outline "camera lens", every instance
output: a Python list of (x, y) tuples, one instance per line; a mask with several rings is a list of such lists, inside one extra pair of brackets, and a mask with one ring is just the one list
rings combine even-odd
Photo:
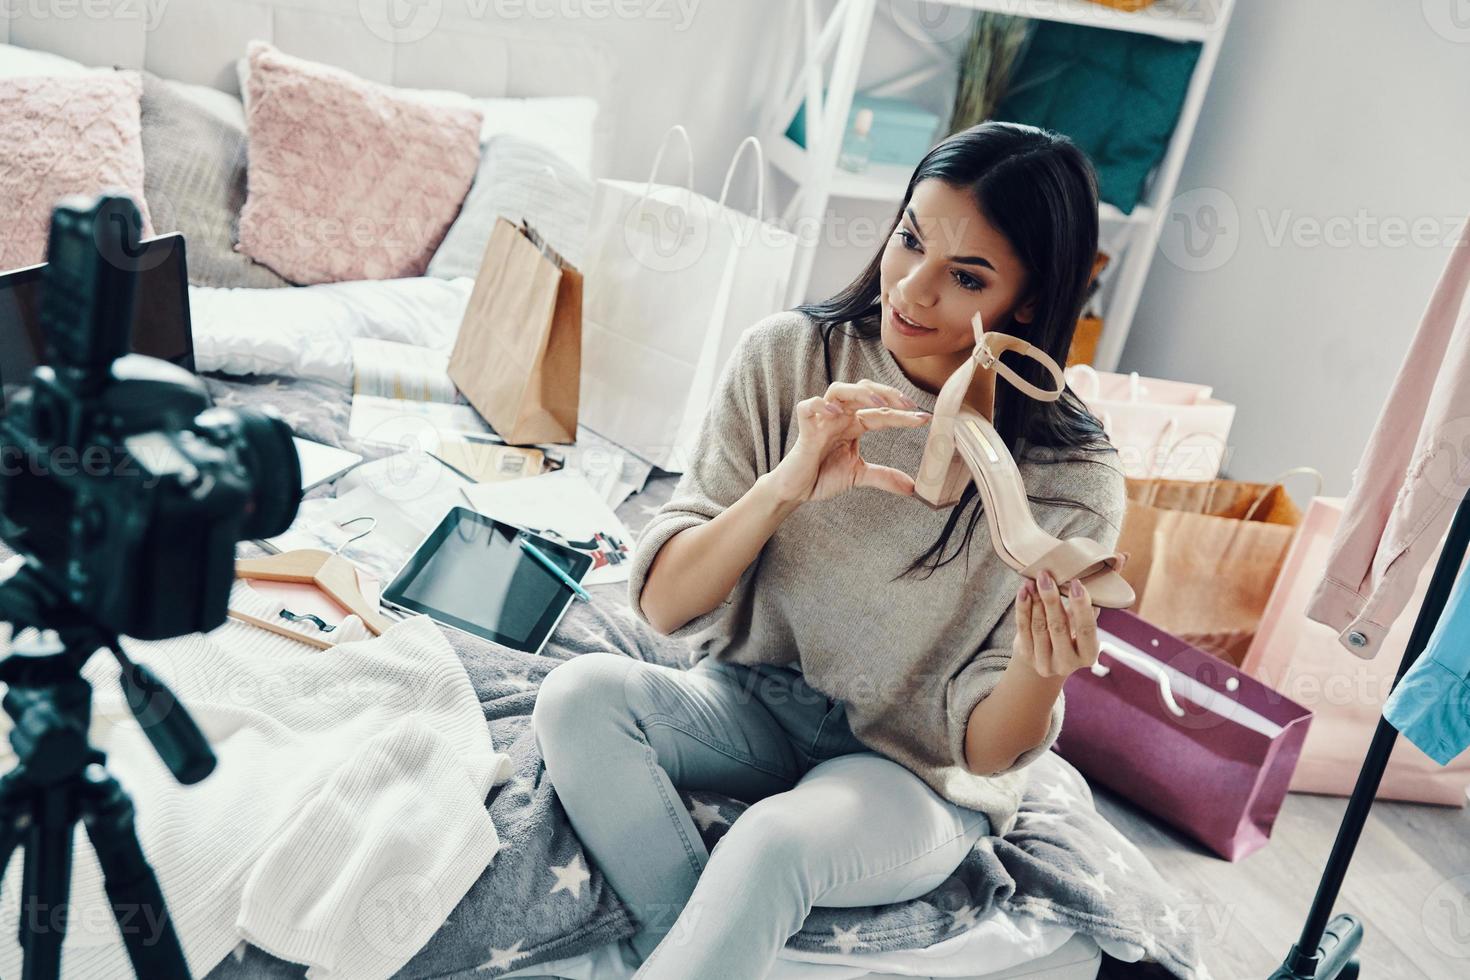
[(243, 409), (236, 412), (236, 432), (239, 437), (240, 457), (252, 481), (253, 499), (242, 526), (242, 534), (248, 539), (271, 537), (283, 533), (295, 518), (302, 497), (300, 463), (290, 427), (276, 415), (256, 410)]

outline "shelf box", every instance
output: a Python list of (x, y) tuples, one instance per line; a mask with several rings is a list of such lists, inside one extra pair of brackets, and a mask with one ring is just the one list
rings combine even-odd
[[(871, 147), (869, 165), (895, 165), (906, 167), (909, 173), (934, 144), (940, 123), (940, 116), (906, 100), (857, 94), (853, 99), (851, 109), (844, 124), (843, 137), (844, 151), (851, 134), (853, 121), (860, 110), (871, 109), (874, 117), (870, 135)], [(786, 137), (804, 149), (805, 102), (803, 101), (786, 132)]]

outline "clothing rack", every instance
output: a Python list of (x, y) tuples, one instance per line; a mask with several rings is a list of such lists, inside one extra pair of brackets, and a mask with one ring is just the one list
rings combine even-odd
[[(1354, 954), (1362, 940), (1364, 926), (1357, 917), (1344, 912), (1328, 921), (1399, 733), (1388, 720), (1380, 715), (1370, 746), (1341, 823), (1301, 936), (1271, 980), (1357, 980), (1360, 965)], [(1470, 493), (1460, 501), (1389, 693), (1393, 691), (1424, 650), (1447, 603), (1470, 543)]]

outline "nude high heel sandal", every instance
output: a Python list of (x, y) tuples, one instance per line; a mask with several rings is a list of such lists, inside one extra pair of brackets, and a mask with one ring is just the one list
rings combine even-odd
[[(914, 496), (936, 510), (955, 505), (972, 477), (982, 498), (993, 545), (1001, 560), (1024, 576), (1036, 580), (1043, 570), (1049, 571), (1064, 595), (1071, 580), (1080, 579), (1095, 607), (1124, 609), (1134, 603), (1135, 593), (1119, 572), (1125, 556), (1105, 550), (1097, 541), (1079, 536), (1060, 541), (1036, 524), (1017, 465), (992, 423), (997, 373), (1035, 400), (1056, 401), (1066, 387), (1062, 370), (1047, 354), (1022, 339), (1002, 333), (984, 331), (978, 312), (972, 321), (977, 339), (973, 354), (943, 385), (937, 399), (925, 448), (915, 480)], [(1043, 364), (1055, 380), (1055, 391), (1040, 390), (998, 359), (1005, 350), (1014, 350)]]

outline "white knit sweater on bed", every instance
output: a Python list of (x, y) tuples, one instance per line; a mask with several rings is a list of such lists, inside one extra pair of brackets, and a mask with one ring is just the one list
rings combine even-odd
[[(122, 700), (115, 659), (104, 653), (93, 656), (84, 672), (95, 688), (92, 743), (108, 753), (110, 768), (134, 800), (143, 848), (158, 875), (193, 975), (202, 977), (245, 939), (282, 959), (308, 965), (311, 980), (362, 980), (393, 975), (426, 942), (489, 863), (501, 844), (484, 802), (489, 790), (509, 778), (510, 759), (495, 748), (470, 680), (444, 637), (426, 616), (395, 624), (379, 638), (348, 643), (323, 651), (232, 620), (209, 634), (153, 643), (123, 641), (131, 656), (153, 668), (183, 701), (219, 757), (215, 773), (192, 788), (175, 783)], [(110, 980), (132, 974), (107, 905), (95, 856), (79, 825), (72, 885), (72, 913), (63, 958), (65, 977)], [(20, 975), (16, 937), (21, 861), (11, 861), (0, 903), (0, 976)]]

